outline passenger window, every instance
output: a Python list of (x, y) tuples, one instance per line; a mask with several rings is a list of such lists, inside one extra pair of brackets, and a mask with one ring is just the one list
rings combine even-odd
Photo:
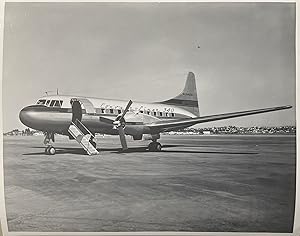
[(161, 112), (158, 113), (160, 114), (158, 115), (163, 116), (163, 113)]
[(164, 114), (167, 116), (165, 117), (168, 117), (168, 113)]
[(141, 110), (138, 112), (143, 113), (143, 111)]
[(50, 107), (54, 107), (53, 106), (55, 102), (55, 100), (52, 100), (50, 104)]
[(176, 115), (173, 113), (171, 113), (171, 116), (174, 117)]
[(63, 102), (62, 100), (58, 101), (60, 102), (60, 106), (62, 106)]
[(153, 115), (156, 116), (156, 112), (153, 112)]
[(101, 110), (101, 113), (105, 113), (105, 109), (103, 107)]
[(121, 114), (121, 110), (118, 110), (118, 114)]
[(47, 100), (46, 105), (47, 107), (49, 105), (50, 101), (51, 100)]
[(147, 114), (150, 115), (150, 111), (147, 111)]
[(113, 109), (110, 109), (110, 113), (114, 114), (112, 113), (114, 113)]

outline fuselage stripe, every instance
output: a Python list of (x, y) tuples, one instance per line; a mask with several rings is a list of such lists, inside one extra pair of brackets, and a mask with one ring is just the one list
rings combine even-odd
[(192, 107), (198, 107), (198, 101), (190, 100), (173, 99), (172, 99), (166, 101), (164, 101), (160, 103), (171, 105), (181, 106)]

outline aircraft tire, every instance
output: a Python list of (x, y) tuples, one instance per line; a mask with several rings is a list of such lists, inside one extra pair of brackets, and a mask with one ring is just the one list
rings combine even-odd
[(56, 151), (56, 149), (52, 146), (51, 145), (48, 149), (49, 156), (50, 155), (55, 155)]
[(50, 146), (47, 146), (45, 149), (45, 154), (49, 155), (49, 150)]
[(156, 152), (160, 152), (162, 148), (161, 144), (158, 142), (156, 142), (155, 146), (155, 150)]
[(162, 148), (161, 144), (158, 142), (151, 142), (148, 147), (149, 151), (154, 152), (160, 152)]

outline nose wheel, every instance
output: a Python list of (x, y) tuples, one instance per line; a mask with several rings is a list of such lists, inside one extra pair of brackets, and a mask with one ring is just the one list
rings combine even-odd
[(55, 155), (56, 151), (56, 150), (51, 144), (51, 139), (54, 143), (54, 133), (46, 132), (45, 131), (45, 135), (44, 144), (46, 145), (45, 152), (46, 155)]
[(53, 146), (49, 145), (51, 146), (47, 146), (45, 149), (45, 154), (50, 155), (55, 155), (56, 151), (56, 150)]
[(148, 147), (148, 150), (152, 152), (160, 152), (162, 148), (162, 145), (158, 142), (154, 141), (150, 143)]

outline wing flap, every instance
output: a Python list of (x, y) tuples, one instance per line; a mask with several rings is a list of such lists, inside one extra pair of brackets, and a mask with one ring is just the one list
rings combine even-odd
[(281, 106), (268, 108), (252, 110), (243, 111), (230, 113), (220, 114), (201, 117), (191, 118), (169, 121), (161, 121), (146, 125), (150, 128), (150, 129), (159, 131), (160, 132), (166, 131), (183, 128), (191, 126), (196, 124), (214, 121), (225, 119), (235, 118), (238, 117), (251, 115), (276, 111), (293, 108), (291, 107), (293, 106), (286, 105), (288, 106)]

